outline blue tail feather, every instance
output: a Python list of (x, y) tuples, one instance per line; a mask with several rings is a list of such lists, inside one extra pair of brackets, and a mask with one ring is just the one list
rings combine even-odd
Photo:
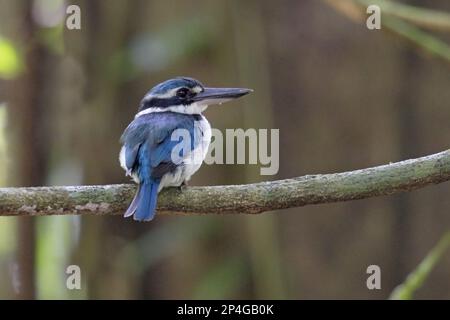
[(148, 221), (152, 220), (155, 214), (157, 203), (158, 190), (160, 181), (149, 180), (151, 181), (145, 181), (140, 184), (138, 192), (136, 195), (135, 213), (133, 219), (139, 221)]

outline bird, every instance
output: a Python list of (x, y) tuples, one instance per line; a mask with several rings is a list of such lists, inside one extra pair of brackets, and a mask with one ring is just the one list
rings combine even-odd
[(120, 165), (125, 171), (125, 175), (131, 177), (138, 185), (134, 198), (125, 213), (124, 217), (132, 216), (135, 221), (149, 221), (154, 218), (157, 205), (158, 193), (165, 187), (183, 187), (191, 177), (200, 167), (206, 156), (211, 139), (211, 127), (206, 117), (202, 114), (208, 106), (221, 104), (246, 95), (254, 90), (243, 88), (220, 88), (206, 87), (198, 80), (188, 77), (177, 77), (163, 82), (152, 88), (141, 100), (138, 111), (133, 120), (124, 131), (120, 139), (122, 145), (119, 156)]

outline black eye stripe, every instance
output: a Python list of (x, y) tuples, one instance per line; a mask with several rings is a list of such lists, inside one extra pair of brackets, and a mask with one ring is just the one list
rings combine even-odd
[(173, 106), (182, 105), (187, 105), (191, 102), (187, 99), (176, 96), (172, 96), (174, 97), (161, 99), (162, 98), (156, 98), (156, 97), (149, 100), (144, 101), (141, 105), (139, 111), (150, 108), (165, 108)]
[(186, 87), (183, 87), (178, 89), (172, 97), (163, 98), (156, 96), (158, 95), (152, 96), (148, 96), (142, 100), (140, 105), (139, 110), (140, 111), (150, 108), (166, 108), (172, 106), (184, 105), (184, 106), (188, 105), (192, 103), (192, 99), (197, 93), (191, 89)]

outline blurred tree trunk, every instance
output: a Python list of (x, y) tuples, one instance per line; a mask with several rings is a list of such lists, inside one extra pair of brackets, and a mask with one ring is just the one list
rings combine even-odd
[[(9, 109), (9, 119), (12, 144), (13, 160), (12, 173), (10, 177), (11, 185), (26, 186), (37, 186), (45, 184), (47, 173), (48, 140), (47, 111), (45, 88), (49, 74), (49, 56), (45, 47), (36, 40), (39, 29), (35, 24), (31, 15), (32, 3), (28, 1), (23, 3), (25, 15), (21, 27), (22, 42), (27, 44), (25, 58), (26, 72), (13, 83), (12, 90), (11, 105)], [(17, 297), (21, 299), (32, 299), (36, 297), (35, 260), (35, 218), (23, 217), (18, 219), (18, 246), (17, 251), (18, 275), (20, 284)]]
[[(418, 126), (417, 103), (416, 104), (421, 78), (417, 76), (420, 71), (420, 60), (415, 52), (407, 48), (401, 55), (400, 62), (402, 70), (402, 74), (399, 83), (399, 89), (395, 112), (395, 118), (397, 119), (398, 137), (398, 143), (399, 159), (405, 159), (412, 158), (418, 155), (420, 151), (420, 138), (417, 131)], [(393, 244), (394, 248), (395, 273), (394, 280), (401, 281), (411, 268), (408, 257), (410, 252), (409, 246), (412, 227), (412, 222), (414, 211), (414, 207), (412, 201), (413, 198), (410, 193), (404, 193), (392, 198), (392, 205), (395, 211), (393, 228), (394, 236)]]
[[(113, 3), (102, 1), (78, 1), (82, 9), (84, 22), (83, 33), (67, 33), (75, 42), (70, 44), (71, 49), (83, 65), (84, 76), (88, 80), (82, 94), (85, 104), (80, 107), (80, 126), (86, 130), (76, 132), (77, 143), (76, 152), (82, 164), (84, 176), (83, 184), (104, 184), (122, 182), (123, 173), (118, 163), (118, 153), (120, 149), (118, 132), (122, 132), (130, 118), (126, 116), (138, 108), (138, 101), (127, 101), (132, 95), (133, 86), (124, 75), (127, 45), (126, 41), (130, 39), (141, 20), (137, 18), (141, 11), (144, 16), (148, 5), (148, 1), (117, 1)], [(124, 274), (116, 274), (119, 272), (111, 262), (111, 256), (115, 257), (114, 239), (117, 239), (117, 233), (127, 234), (139, 231), (139, 226), (135, 224), (127, 224), (124, 228), (124, 221), (119, 217), (82, 217), (81, 224), (82, 235), (80, 244), (74, 255), (74, 260), (80, 263), (89, 283), (87, 297), (92, 299), (101, 298), (131, 298), (139, 296), (145, 285), (141, 281), (142, 287), (136, 287), (134, 282)], [(120, 290), (111, 290), (111, 287), (120, 287)]]
[[(272, 85), (270, 80), (269, 61), (269, 54), (264, 26), (264, 13), (259, 1), (244, 2), (234, 2), (234, 25), (240, 25), (239, 30), (235, 27), (235, 44), (237, 56), (238, 73), (242, 83), (251, 83), (253, 89), (259, 93), (257, 102), (253, 101), (254, 109), (248, 105), (243, 110), (243, 128), (268, 128), (270, 138), (270, 128), (274, 128), (274, 113), (272, 109)], [(282, 299), (287, 297), (280, 253), (280, 240), (278, 235), (279, 221), (277, 214), (254, 216), (240, 218), (245, 219), (245, 232), (249, 241), (247, 250), (250, 257), (254, 290), (254, 297), (258, 299)], [(260, 175), (258, 167), (246, 165), (243, 173), (248, 182), (268, 180), (274, 177)], [(251, 48), (246, 44), (252, 40)], [(258, 112), (254, 112), (257, 107)]]
[[(417, 113), (419, 97), (421, 93), (422, 82), (424, 78), (420, 76), (421, 72), (421, 60), (417, 51), (409, 47), (404, 47), (400, 52), (399, 58), (397, 58), (400, 68), (397, 97), (393, 113), (396, 120), (398, 131), (398, 150), (400, 159), (405, 159), (412, 158), (419, 155), (421, 148), (421, 141), (418, 131), (420, 120)], [(413, 203), (413, 196), (409, 193), (403, 193), (391, 199), (392, 206), (394, 209), (393, 236), (393, 260), (395, 264), (393, 280), (397, 283), (401, 282), (411, 269), (411, 265), (409, 263), (411, 250), (410, 245), (412, 242), (411, 233), (414, 229), (412, 222), (415, 209)], [(424, 5), (423, 1), (411, 1), (411, 5)]]

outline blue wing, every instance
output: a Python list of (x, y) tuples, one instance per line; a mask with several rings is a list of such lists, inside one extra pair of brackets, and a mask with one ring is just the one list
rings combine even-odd
[[(165, 112), (163, 113), (152, 113), (138, 117), (128, 126), (121, 138), (121, 141), (125, 147), (125, 159), (126, 167), (131, 171), (137, 173), (145, 167), (147, 172), (143, 173), (143, 178), (147, 176), (158, 178), (171, 171), (178, 165), (180, 161), (173, 161), (172, 152), (176, 146), (183, 142), (183, 137), (179, 135), (178, 139), (173, 139), (172, 133), (178, 129), (183, 129), (189, 135), (190, 145), (183, 144), (183, 148), (178, 148), (180, 151), (177, 158), (180, 159), (188, 152), (194, 148), (194, 124), (197, 118), (190, 115)], [(148, 163), (143, 164), (147, 158), (149, 159)], [(137, 156), (142, 152), (142, 156)]]
[[(152, 113), (138, 117), (132, 122), (125, 131), (121, 138), (121, 140), (125, 148), (125, 160), (126, 166), (130, 171), (138, 176), (140, 182), (140, 186), (132, 203), (125, 214), (126, 217), (136, 213), (134, 217), (137, 220), (149, 220), (153, 218), (154, 213), (156, 206), (157, 190), (162, 177), (169, 172), (173, 172), (180, 163), (180, 161), (190, 150), (194, 148), (194, 123), (196, 118), (189, 115), (170, 113)], [(190, 145), (186, 145), (182, 135), (177, 139), (173, 139), (172, 133), (178, 129), (183, 129), (190, 139)], [(177, 158), (172, 156), (175, 147), (181, 143), (184, 143)]]

